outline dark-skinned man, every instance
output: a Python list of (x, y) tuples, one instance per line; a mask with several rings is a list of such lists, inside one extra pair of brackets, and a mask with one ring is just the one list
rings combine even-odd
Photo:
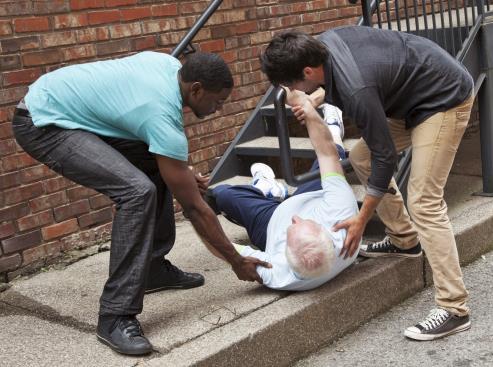
[(255, 266), (270, 266), (261, 260), (241, 257), (226, 237), (214, 213), (203, 200), (199, 191), (200, 182), (187, 166), (188, 145), (183, 126), (183, 107), (188, 106), (198, 118), (202, 118), (219, 110), (232, 91), (233, 81), (229, 68), (218, 55), (199, 53), (188, 56), (183, 66), (176, 58), (162, 53), (143, 52), (128, 57), (65, 67), (44, 75), (30, 86), (28, 93), (17, 107), (13, 120), (13, 129), (17, 141), (26, 152), (58, 173), (77, 183), (93, 189), (108, 196), (116, 205), (111, 238), (109, 276), (101, 296), (97, 335), (98, 339), (119, 353), (137, 355), (151, 353), (152, 345), (144, 335), (136, 315), (142, 312), (144, 293), (173, 288), (190, 288), (202, 285), (205, 281), (200, 274), (183, 272), (164, 258), (174, 245), (175, 235), (173, 195), (183, 207), (196, 231), (211, 244), (230, 264), (240, 280), (261, 281)]

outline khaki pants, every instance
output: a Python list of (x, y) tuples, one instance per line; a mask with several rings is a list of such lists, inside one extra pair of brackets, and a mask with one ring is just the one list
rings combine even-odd
[[(474, 97), (472, 96), (463, 103), (447, 111), (435, 114), (413, 129), (406, 130), (403, 121), (389, 119), (390, 130), (397, 152), (412, 146), (412, 159), (408, 190), (408, 215), (402, 197), (393, 178), (390, 185), (397, 191), (396, 195), (386, 194), (377, 208), (377, 213), (386, 226), (386, 232), (396, 246), (405, 249), (413, 247), (420, 241), (433, 271), (433, 278), (436, 291), (435, 298), (437, 305), (454, 314), (462, 316), (468, 314), (469, 310), (466, 304), (468, 293), (463, 282), (455, 240), (447, 212), (447, 206), (443, 198), (445, 185), (456, 153), (469, 119)], [(350, 152), (350, 161), (360, 181), (366, 186), (371, 169), (370, 152), (365, 142), (361, 139)]]

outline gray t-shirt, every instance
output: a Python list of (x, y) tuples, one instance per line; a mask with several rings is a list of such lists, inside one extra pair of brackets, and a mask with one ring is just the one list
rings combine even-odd
[[(352, 257), (345, 259), (339, 256), (346, 234), (346, 230), (342, 230), (332, 233), (331, 228), (340, 221), (350, 218), (358, 213), (358, 206), (353, 191), (343, 176), (332, 174), (322, 179), (322, 190), (300, 194), (289, 198), (280, 204), (274, 212), (268, 224), (266, 246), (265, 253), (246, 246), (241, 252), (242, 256), (252, 256), (268, 262), (272, 264), (272, 268), (257, 267), (257, 271), (261, 277), (265, 286), (275, 289), (300, 291), (316, 288), (331, 279), (355, 261), (357, 251)], [(287, 229), (292, 223), (292, 218), (295, 214), (304, 219), (310, 219), (320, 224), (330, 233), (334, 243), (336, 257), (329, 272), (317, 278), (307, 279), (300, 278), (290, 267), (287, 261), (286, 252)]]

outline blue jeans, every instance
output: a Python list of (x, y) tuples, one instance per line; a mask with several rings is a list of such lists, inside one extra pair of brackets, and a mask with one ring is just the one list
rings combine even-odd
[(20, 146), (30, 155), (56, 172), (77, 183), (95, 190), (108, 196), (117, 206), (112, 226), (109, 275), (100, 299), (100, 314), (113, 314), (118, 315), (137, 314), (142, 311), (144, 293), (151, 259), (162, 257), (170, 251), (173, 246), (175, 238), (175, 227), (172, 195), (161, 178), (157, 164), (146, 144), (138, 141), (101, 137), (83, 130), (67, 130), (52, 126), (40, 128), (33, 125), (32, 120), (23, 110), (16, 110), (13, 120), (13, 131)]

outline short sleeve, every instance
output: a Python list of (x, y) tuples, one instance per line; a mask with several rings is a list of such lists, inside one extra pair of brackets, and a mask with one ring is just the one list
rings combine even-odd
[[(260, 260), (267, 262), (271, 262), (269, 255), (263, 251), (256, 250), (249, 246), (244, 246), (240, 253), (241, 256), (246, 257), (254, 257)], [(262, 266), (257, 266), (256, 269), (264, 284), (269, 287), (272, 277), (272, 268), (266, 268)]]
[(322, 185), (324, 201), (331, 207), (331, 214), (338, 210), (340, 213), (339, 217), (343, 218), (357, 214), (357, 202), (353, 191), (351, 187), (344, 177), (338, 174), (330, 174), (322, 176)]
[(148, 144), (150, 152), (182, 161), (188, 161), (188, 143), (182, 126), (181, 125), (181, 121), (174, 121), (169, 117), (160, 116), (148, 120), (140, 127), (139, 134), (144, 141)]

